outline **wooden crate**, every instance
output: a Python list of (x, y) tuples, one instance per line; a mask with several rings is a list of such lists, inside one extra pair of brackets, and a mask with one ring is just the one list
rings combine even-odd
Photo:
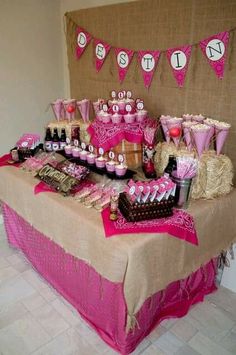
[(126, 141), (127, 140), (122, 140), (118, 145), (113, 148), (114, 153), (117, 154), (121, 153), (125, 154), (126, 159), (126, 163), (130, 169), (135, 169), (141, 166), (142, 166), (142, 144), (131, 143)]

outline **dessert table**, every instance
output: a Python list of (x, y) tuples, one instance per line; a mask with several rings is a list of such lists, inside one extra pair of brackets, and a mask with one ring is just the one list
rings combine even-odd
[(205, 295), (215, 290), (216, 257), (236, 239), (236, 190), (219, 199), (192, 201), (188, 210), (194, 219), (199, 244), (195, 245), (166, 234), (127, 234), (105, 238), (101, 214), (78, 203), (71, 197), (64, 197), (56, 193), (46, 192), (34, 195), (34, 187), (40, 181), (20, 169), (4, 165), (0, 170), (0, 196), (7, 235), (11, 245), (22, 250), (35, 268), (78, 310), (81, 315), (111, 347), (123, 354), (131, 353), (140, 341), (163, 319), (172, 316), (179, 317), (185, 315), (191, 305), (203, 299)]

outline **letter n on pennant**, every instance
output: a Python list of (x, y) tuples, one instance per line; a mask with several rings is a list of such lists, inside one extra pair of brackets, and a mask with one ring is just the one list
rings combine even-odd
[(227, 48), (229, 40), (229, 33), (227, 30), (226, 32), (222, 32), (212, 36), (206, 39), (201, 41), (199, 45), (204, 55), (207, 59), (212, 68), (215, 72), (218, 78), (222, 79), (224, 74), (224, 70), (226, 55)]

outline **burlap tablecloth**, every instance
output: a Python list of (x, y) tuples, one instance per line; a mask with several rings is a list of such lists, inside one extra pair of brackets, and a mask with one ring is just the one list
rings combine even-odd
[(13, 167), (0, 167), (0, 199), (6, 203), (35, 228), (62, 247), (67, 252), (85, 261), (104, 277), (113, 282), (124, 282), (124, 294), (128, 309), (127, 328), (131, 328), (134, 317), (146, 299), (158, 291), (163, 289), (171, 282), (187, 277), (191, 272), (196, 270), (210, 259), (220, 253), (222, 249), (226, 249), (236, 238), (236, 188), (229, 194), (218, 199), (205, 201), (201, 200), (192, 202), (188, 210), (194, 217), (199, 241), (199, 247), (165, 234), (144, 234), (115, 236), (106, 240), (104, 233), (101, 215), (93, 209), (89, 210), (75, 201), (70, 197), (64, 197), (55, 193), (45, 193), (34, 195), (33, 190), (38, 181), (29, 174)]

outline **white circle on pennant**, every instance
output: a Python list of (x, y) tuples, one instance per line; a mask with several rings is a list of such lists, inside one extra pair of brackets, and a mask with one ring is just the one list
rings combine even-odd
[(129, 62), (129, 58), (126, 52), (124, 51), (120, 51), (117, 56), (117, 62), (120, 68), (126, 68), (128, 66)]
[(82, 32), (80, 32), (77, 37), (77, 43), (80, 48), (84, 48), (85, 47), (87, 43), (87, 39), (85, 34)]
[(132, 92), (131, 91), (127, 91), (126, 95), (128, 99), (129, 97), (129, 99), (132, 98)]
[(95, 148), (91, 145), (89, 145), (88, 149), (90, 153), (93, 153), (94, 149)]
[(83, 141), (81, 144), (81, 147), (84, 151), (86, 149), (86, 145)]
[(131, 112), (132, 110), (132, 106), (130, 104), (126, 104), (125, 108), (127, 112)]
[(101, 146), (98, 150), (99, 154), (102, 155), (104, 154), (104, 150)]
[(114, 160), (115, 156), (114, 152), (112, 151), (110, 151), (108, 155), (111, 160)]
[(111, 96), (112, 98), (116, 98), (116, 91), (112, 90), (114, 91), (111, 91)]
[(145, 72), (149, 72), (153, 70), (155, 66), (155, 62), (154, 57), (150, 54), (146, 53), (148, 54), (146, 54), (142, 57), (141, 64), (142, 68)]
[(98, 43), (96, 46), (95, 52), (96, 56), (99, 60), (103, 60), (105, 58), (106, 52), (104, 45), (102, 43)]
[(171, 56), (171, 65), (175, 70), (179, 70), (183, 69), (186, 65), (187, 61), (187, 58), (184, 52), (179, 50), (175, 51), (174, 51)]
[(212, 39), (214, 40), (209, 41), (206, 47), (206, 55), (209, 60), (213, 61), (217, 61), (222, 58), (225, 52), (225, 46), (223, 42), (221, 40), (217, 39)]
[(115, 104), (113, 105), (112, 106), (112, 110), (114, 113), (118, 113), (119, 111), (119, 106)]

